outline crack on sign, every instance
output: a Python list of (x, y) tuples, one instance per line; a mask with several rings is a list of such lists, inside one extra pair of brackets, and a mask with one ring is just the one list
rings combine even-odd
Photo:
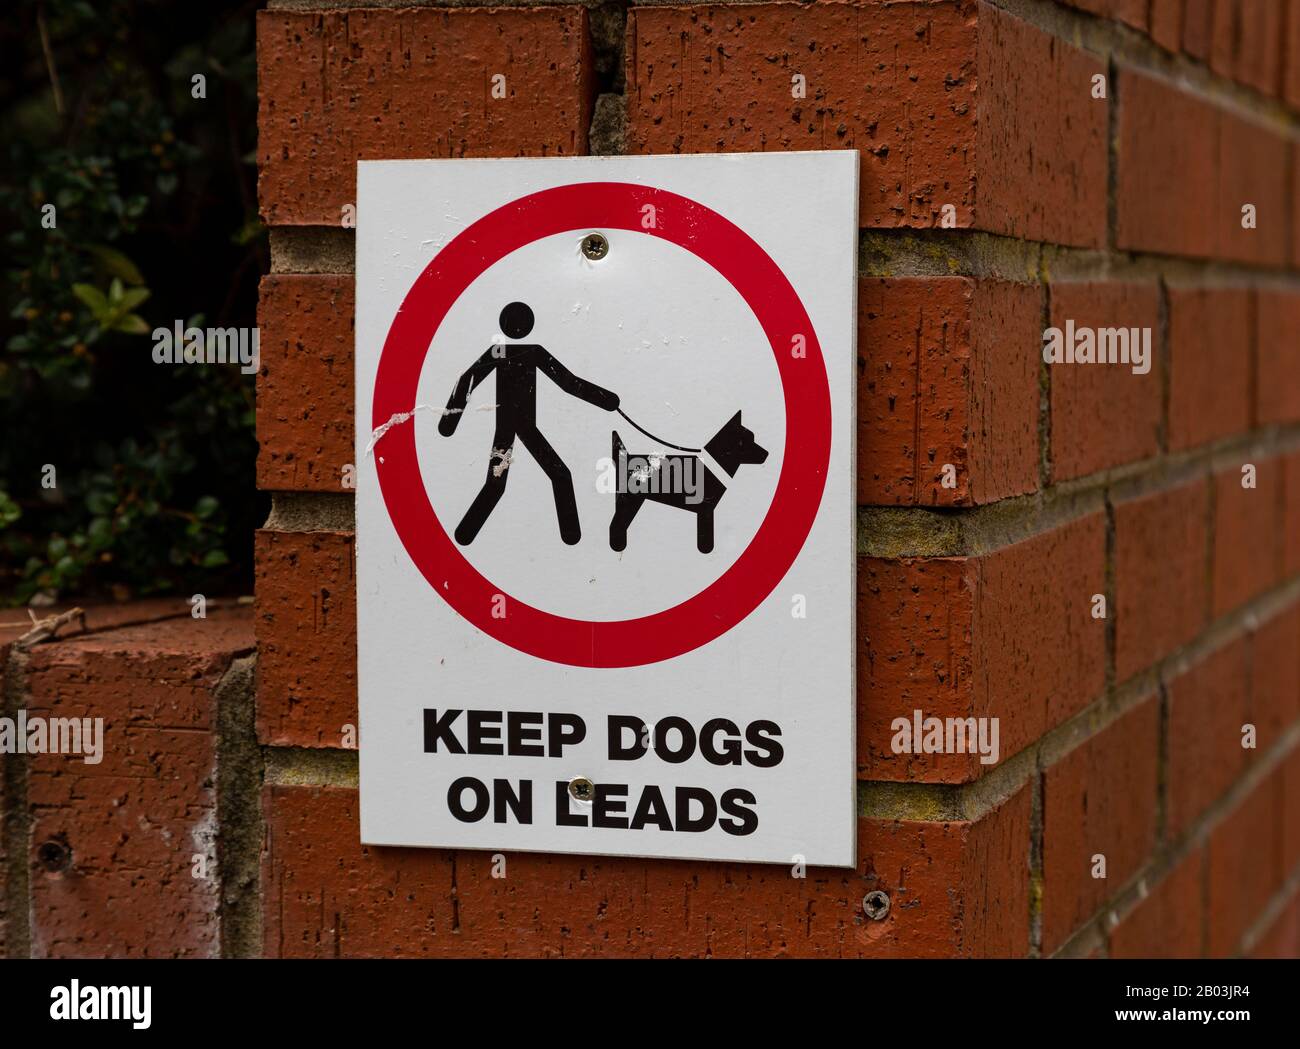
[(513, 446), (509, 446), (504, 448), (494, 448), (490, 460), (492, 464), (491, 468), (494, 476), (498, 477), (502, 476), (509, 467), (511, 463), (513, 454)]
[[(373, 429), (371, 436), (364, 453), (365, 457), (369, 457), (379, 440), (383, 438), (392, 427), (407, 423), (413, 418), (416, 412), (423, 411), (433, 412), (440, 416), (458, 414), (470, 409), (446, 409), (424, 404), (418, 404), (409, 412), (394, 413), (388, 421)], [(497, 408), (497, 404), (477, 406), (474, 411), (491, 411)]]

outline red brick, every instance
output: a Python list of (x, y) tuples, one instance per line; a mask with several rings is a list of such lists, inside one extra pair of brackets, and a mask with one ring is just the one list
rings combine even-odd
[(1282, 569), (1285, 579), (1300, 573), (1300, 453), (1293, 453), (1282, 460), (1284, 492), (1282, 518), (1283, 535), (1282, 544)]
[[(210, 611), (207, 620), (179, 619), (119, 629), (33, 648), (28, 669), (28, 716), (103, 718), (103, 760), (93, 765), (78, 755), (48, 754), (29, 756), (28, 801), (31, 808), (31, 954), (40, 957), (211, 957), (219, 954), (219, 886), (216, 850), (216, 687), (235, 656), (253, 649), (250, 615), (243, 610)], [(45, 847), (55, 843), (65, 848), (66, 865), (51, 870)], [(208, 877), (196, 878), (192, 873), (196, 853), (206, 856)]]
[(1232, 78), (1236, 71), (1241, 40), (1239, 8), (1242, 0), (1213, 0), (1213, 8), (1211, 16), (1211, 38), (1208, 62), (1213, 72), (1225, 78)]
[(1249, 430), (1252, 412), (1250, 381), (1251, 327), (1251, 292), (1243, 288), (1170, 288), (1168, 294), (1169, 380), (1169, 450), (1180, 451)]
[[(629, 10), (626, 47), (629, 153), (712, 152), (855, 148), (861, 151), (861, 223), (865, 226), (937, 226), (943, 204), (955, 205), (958, 225), (971, 226), (974, 196), (975, 66), (976, 24), (957, 4), (776, 4), (745, 6), (639, 7)], [(793, 98), (793, 76), (805, 76), (807, 98)]]
[(1096, 514), (975, 558), (865, 559), (858, 574), (858, 612), (863, 652), (858, 661), (858, 718), (860, 771), (867, 779), (895, 781), (963, 782), (991, 770), (973, 754), (894, 755), (892, 720), (921, 710), (923, 717), (998, 717), (1000, 762), (1007, 759), (1098, 697), (1104, 685), (1104, 621), (1091, 619), (1091, 595), (1104, 592), (1105, 535), (1103, 515)]
[(1213, 18), (1214, 0), (1184, 0), (1183, 41), (1183, 49), (1192, 57), (1203, 61), (1208, 60), (1213, 36)]
[(1250, 952), (1250, 957), (1262, 959), (1295, 959), (1300, 957), (1300, 895), (1292, 897), (1278, 915), (1276, 919)]
[(1282, 883), (1280, 844), (1276, 833), (1279, 816), (1277, 791), (1272, 781), (1264, 780), (1213, 829), (1208, 845), (1207, 898), (1208, 929), (1207, 956), (1224, 957), (1235, 955), (1245, 932), (1263, 913), (1270, 898)]
[[(362, 159), (583, 154), (593, 95), (593, 70), (585, 9), (574, 5), (529, 9), (302, 12), (259, 12), (258, 23), (260, 201), (263, 217), (271, 224), (338, 225), (344, 204), (355, 203), (355, 161)], [(499, 72), (506, 77), (506, 98), (493, 99), (491, 77)]]
[(1259, 425), (1300, 422), (1300, 301), (1300, 293), (1260, 289), (1256, 294), (1258, 364), (1257, 413)]
[[(1293, 205), (1291, 209), (1290, 257), (1290, 265), (1292, 269), (1300, 269), (1300, 209)], [(1290, 158), (1291, 179), (1289, 188), (1290, 198), (1293, 202), (1300, 198), (1300, 143), (1295, 143), (1292, 148)]]
[(1282, 44), (1286, 14), (1283, 0), (1261, 3), (1256, 0), (1237, 0), (1240, 40), (1234, 77), (1237, 81), (1266, 95), (1275, 96), (1280, 93)]
[(1216, 798), (1220, 797), (1245, 770), (1249, 754), (1242, 746), (1242, 726), (1249, 721), (1247, 644), (1244, 638), (1221, 647), (1168, 682), (1167, 827), (1172, 838), (1180, 837)]
[[(1040, 329), (1037, 287), (954, 278), (904, 278), (861, 281), (859, 309), (859, 502), (889, 505), (964, 505), (987, 502), (1036, 490), (1038, 463), (1036, 350)], [(944, 464), (954, 465), (956, 488), (943, 487)]]
[[(1267, 265), (1283, 265), (1288, 257), (1287, 198), (1288, 146), (1285, 139), (1268, 127), (1239, 116), (1169, 82), (1127, 68), (1121, 73), (1117, 183), (1117, 243), (1120, 248), (1197, 257), (1215, 257)], [(1243, 229), (1242, 207), (1248, 203), (1256, 207), (1256, 229)]]
[(257, 387), (258, 487), (274, 490), (343, 491), (343, 467), (354, 460), (353, 336), (354, 284), (352, 276), (270, 275), (262, 279), (259, 323), (262, 332), (260, 364)]
[(1146, 374), (1134, 374), (1131, 365), (1063, 363), (1049, 366), (1051, 413), (1051, 457), (1054, 481), (1079, 477), (1158, 454), (1161, 416), (1161, 361), (1155, 333), (1159, 311), (1158, 289), (1154, 284), (1083, 282), (1050, 285), (1051, 324), (1064, 332), (1068, 319), (1078, 328), (1150, 328), (1152, 341), (1150, 369)]
[(1278, 581), (1281, 558), (1280, 522), (1282, 473), (1280, 462), (1276, 459), (1252, 461), (1256, 471), (1256, 488), (1244, 488), (1242, 467), (1233, 465), (1215, 475), (1214, 550), (1212, 583), (1213, 615), (1217, 618), (1268, 590)]
[[(851, 148), (862, 153), (860, 223), (868, 227), (938, 226), (946, 203), (955, 207), (957, 224), (1033, 239), (1098, 247), (1105, 237), (1106, 103), (1090, 99), (1090, 78), (1104, 64), (985, 3), (775, 4), (638, 8), (629, 12), (626, 46), (630, 152), (657, 153)], [(808, 98), (792, 98), (792, 76), (806, 77)]]
[(1151, 5), (1149, 33), (1154, 42), (1164, 50), (1176, 54), (1181, 50), (1183, 23), (1183, 0), (1152, 0)]
[(1272, 775), (1280, 799), (1279, 812), (1279, 834), (1281, 866), (1286, 876), (1294, 875), (1300, 865), (1300, 747), (1291, 751)]
[(1104, 61), (983, 2), (979, 8), (979, 110), (976, 226), (995, 232), (1029, 240), (1096, 248), (1105, 243), (1107, 223), (1107, 130), (1109, 101), (1092, 98), (1092, 77), (1107, 73)]
[(1251, 702), (1251, 720), (1257, 730), (1257, 754), (1267, 752), (1278, 742), (1285, 731), (1300, 718), (1300, 606), (1293, 606), (1259, 625), (1252, 635), (1251, 667), (1252, 671)]
[[(1288, 142), (1268, 128), (1225, 111), (1218, 111), (1218, 163), (1212, 170), (1218, 171), (1215, 253), (1217, 257), (1254, 264), (1284, 266), (1289, 256)], [(1256, 229), (1243, 229), (1242, 207), (1254, 203), (1256, 210)]]
[(1147, 26), (1147, 0), (1063, 0), (1072, 6), (1103, 18), (1121, 22), (1139, 30), (1145, 30)]
[(1123, 102), (1118, 111), (1118, 153), (1116, 177), (1117, 244), (1120, 248), (1168, 254), (1207, 257), (1213, 253), (1216, 243), (1218, 198), (1216, 192), (1219, 154), (1217, 146), (1218, 111), (1212, 105), (1164, 80), (1126, 68), (1120, 72), (1118, 91)]
[(972, 306), (972, 387), (970, 461), (973, 501), (980, 504), (1034, 491), (1038, 488), (1039, 451), (1038, 416), (1039, 395), (1038, 378), (1041, 344), (1042, 292), (1038, 286), (986, 281), (977, 285)]
[(1286, 0), (1286, 17), (1284, 31), (1284, 42), (1285, 54), (1283, 64), (1281, 89), (1284, 101), (1294, 109), (1300, 109), (1300, 0)]
[(1000, 754), (1004, 760), (1084, 708), (1102, 693), (1105, 665), (1105, 621), (1091, 618), (1092, 595), (1105, 592), (1105, 521), (1099, 512), (977, 558), (974, 565), (973, 666), (976, 715), (1000, 716)]
[(1197, 848), (1178, 862), (1149, 892), (1110, 934), (1110, 958), (1194, 958), (1203, 956), (1204, 882), (1205, 853)]
[[(1024, 955), (1028, 946), (1028, 793), (1025, 789), (976, 822), (860, 821), (859, 870), (808, 869), (806, 880), (793, 879), (788, 867), (518, 853), (506, 854), (506, 878), (492, 878), (492, 853), (364, 847), (358, 844), (357, 794), (351, 789), (270, 785), (263, 794), (267, 836), (264, 854), (264, 945), (267, 956), (620, 957), (859, 957)], [(860, 900), (875, 887), (891, 894), (889, 918), (877, 923), (863, 917)]]
[(1159, 661), (1192, 640), (1206, 624), (1208, 607), (1208, 564), (1209, 486), (1204, 479), (1114, 505), (1115, 550), (1115, 678), (1121, 682)]
[(864, 778), (880, 780), (966, 781), (979, 775), (978, 757), (970, 754), (894, 754), (890, 744), (895, 732), (890, 726), (895, 717), (911, 718), (917, 708), (927, 716), (966, 718), (975, 714), (971, 648), (974, 593), (968, 562), (963, 558), (901, 559), (861, 559), (857, 576), (860, 656), (857, 661), (858, 743), (859, 767)]
[(338, 747), (345, 725), (357, 725), (355, 569), (353, 534), (333, 532), (282, 532), (262, 530), (255, 534), (256, 624), (259, 652), (257, 680), (257, 718), (259, 738), (266, 744), (311, 747)]
[[(1160, 709), (1153, 695), (1046, 769), (1043, 779), (1043, 852), (1042, 943), (1044, 954), (1053, 952), (1139, 870), (1155, 844), (1157, 825), (1157, 768)], [(1105, 878), (1093, 878), (1094, 856), (1105, 856)]]

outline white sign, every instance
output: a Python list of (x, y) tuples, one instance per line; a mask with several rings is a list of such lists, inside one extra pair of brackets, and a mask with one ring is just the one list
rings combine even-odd
[(854, 603), (857, 179), (856, 151), (740, 155), (360, 162), (356, 272), (357, 564), (362, 842), (371, 844), (700, 858), (850, 866), (855, 862)]

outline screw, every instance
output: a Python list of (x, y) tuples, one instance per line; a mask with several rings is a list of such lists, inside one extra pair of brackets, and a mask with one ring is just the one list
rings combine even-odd
[(882, 921), (888, 916), (890, 909), (890, 898), (886, 892), (879, 890), (872, 890), (863, 899), (863, 911), (869, 919), (876, 921)]
[(595, 261), (602, 259), (608, 254), (609, 246), (607, 239), (601, 233), (591, 233), (584, 237), (581, 246), (582, 253), (590, 260)]
[(40, 845), (37, 852), (38, 859), (42, 866), (50, 873), (59, 873), (67, 869), (71, 864), (72, 855), (71, 850), (66, 843), (56, 840), (49, 840)]
[(590, 802), (594, 795), (594, 784), (588, 778), (579, 776), (571, 780), (567, 788), (572, 798), (580, 802)]

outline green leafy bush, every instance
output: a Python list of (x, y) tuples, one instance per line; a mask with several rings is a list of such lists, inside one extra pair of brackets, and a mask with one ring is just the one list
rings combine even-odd
[[(7, 55), (17, 55), (0, 97), (6, 127), (0, 209), (5, 215), (4, 315), (0, 323), (0, 599), (110, 594), (120, 597), (177, 590), (208, 593), (247, 587), (251, 578), (251, 532), (266, 509), (254, 490), (253, 377), (230, 365), (163, 366), (153, 363), (151, 331), (174, 323), (254, 326), (257, 278), (267, 265), (266, 239), (255, 214), (256, 80), (251, 3), (180, 4), (129, 0), (25, 0), (12, 9), (0, 30)], [(204, 78), (203, 97), (196, 97), (195, 76)]]

